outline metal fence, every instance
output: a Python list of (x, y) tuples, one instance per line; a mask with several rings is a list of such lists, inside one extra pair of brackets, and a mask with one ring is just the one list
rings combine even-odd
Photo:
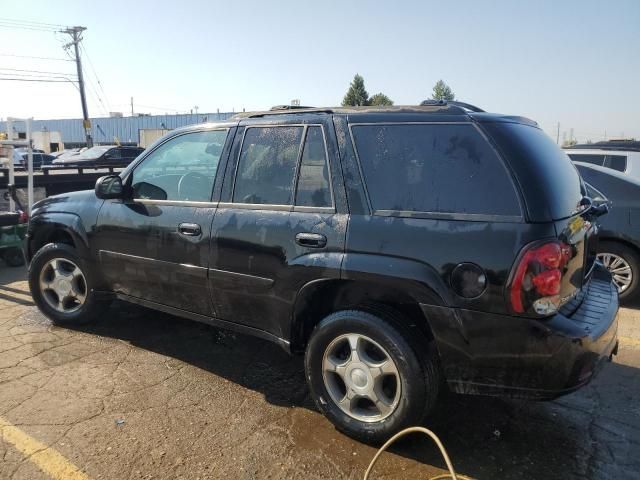
[[(223, 113), (212, 113), (138, 116), (126, 117), (99, 117), (91, 119), (92, 129), (92, 136), (95, 143), (113, 143), (116, 138), (123, 143), (137, 143), (140, 129), (173, 129), (188, 125), (226, 120), (236, 113), (230, 112)], [(51, 120), (33, 120), (32, 127), (34, 132), (41, 131), (60, 132), (62, 140), (65, 144), (85, 144), (85, 137), (81, 119), (53, 119)], [(17, 121), (13, 127), (16, 133), (24, 133), (25, 127), (23, 123)], [(0, 132), (6, 132), (6, 122), (2, 121), (0, 125)]]

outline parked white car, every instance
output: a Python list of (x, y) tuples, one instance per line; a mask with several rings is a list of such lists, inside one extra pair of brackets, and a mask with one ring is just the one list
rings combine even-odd
[(640, 181), (640, 141), (626, 141), (619, 141), (599, 142), (592, 144), (587, 144), (577, 145), (564, 149), (565, 153), (575, 162), (582, 162), (596, 165), (615, 170), (631, 177), (636, 180)]

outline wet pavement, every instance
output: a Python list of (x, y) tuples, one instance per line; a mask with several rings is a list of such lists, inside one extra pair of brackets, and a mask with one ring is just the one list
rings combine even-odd
[[(291, 358), (276, 345), (122, 303), (115, 303), (101, 323), (74, 330), (54, 327), (32, 304), (22, 269), (9, 269), (0, 264), (0, 429), (3, 421), (61, 455), (92, 479), (182, 478), (187, 479), (361, 479), (375, 449), (343, 436), (315, 410), (305, 383), (301, 358)], [(552, 402), (531, 402), (448, 395), (427, 425), (441, 437), (459, 473), (478, 479), (640, 479), (640, 309), (622, 309), (620, 317), (621, 347), (615, 362), (607, 365), (590, 387)], [(423, 479), (444, 472), (444, 463), (429, 440), (412, 436), (382, 458), (372, 479)], [(0, 442), (0, 479), (47, 479), (35, 461), (3, 436)]]

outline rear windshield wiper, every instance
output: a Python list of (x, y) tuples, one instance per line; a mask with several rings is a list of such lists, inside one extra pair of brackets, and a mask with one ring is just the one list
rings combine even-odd
[(609, 211), (609, 207), (608, 203), (604, 202), (599, 204), (595, 204), (591, 198), (587, 196), (583, 196), (580, 202), (580, 206), (583, 207), (581, 214), (583, 216), (590, 219), (597, 218), (608, 213)]

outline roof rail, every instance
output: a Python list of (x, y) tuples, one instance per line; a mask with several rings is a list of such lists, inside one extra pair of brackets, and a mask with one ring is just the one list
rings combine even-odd
[(456, 106), (477, 113), (482, 113), (486, 111), (480, 108), (468, 103), (457, 101), (441, 99), (431, 99), (429, 100), (425, 100), (420, 103), (421, 106), (440, 105), (444, 106), (449, 105)]
[(270, 108), (270, 111), (294, 110), (303, 109), (312, 109), (317, 107), (308, 106), (292, 105), (277, 105)]
[(232, 119), (253, 118), (259, 118), (274, 115), (278, 115), (290, 113), (334, 113), (334, 110), (330, 108), (321, 108), (298, 106), (291, 106), (285, 105), (283, 109), (279, 106), (273, 107), (268, 111), (250, 112), (244, 113), (239, 113), (233, 116)]

